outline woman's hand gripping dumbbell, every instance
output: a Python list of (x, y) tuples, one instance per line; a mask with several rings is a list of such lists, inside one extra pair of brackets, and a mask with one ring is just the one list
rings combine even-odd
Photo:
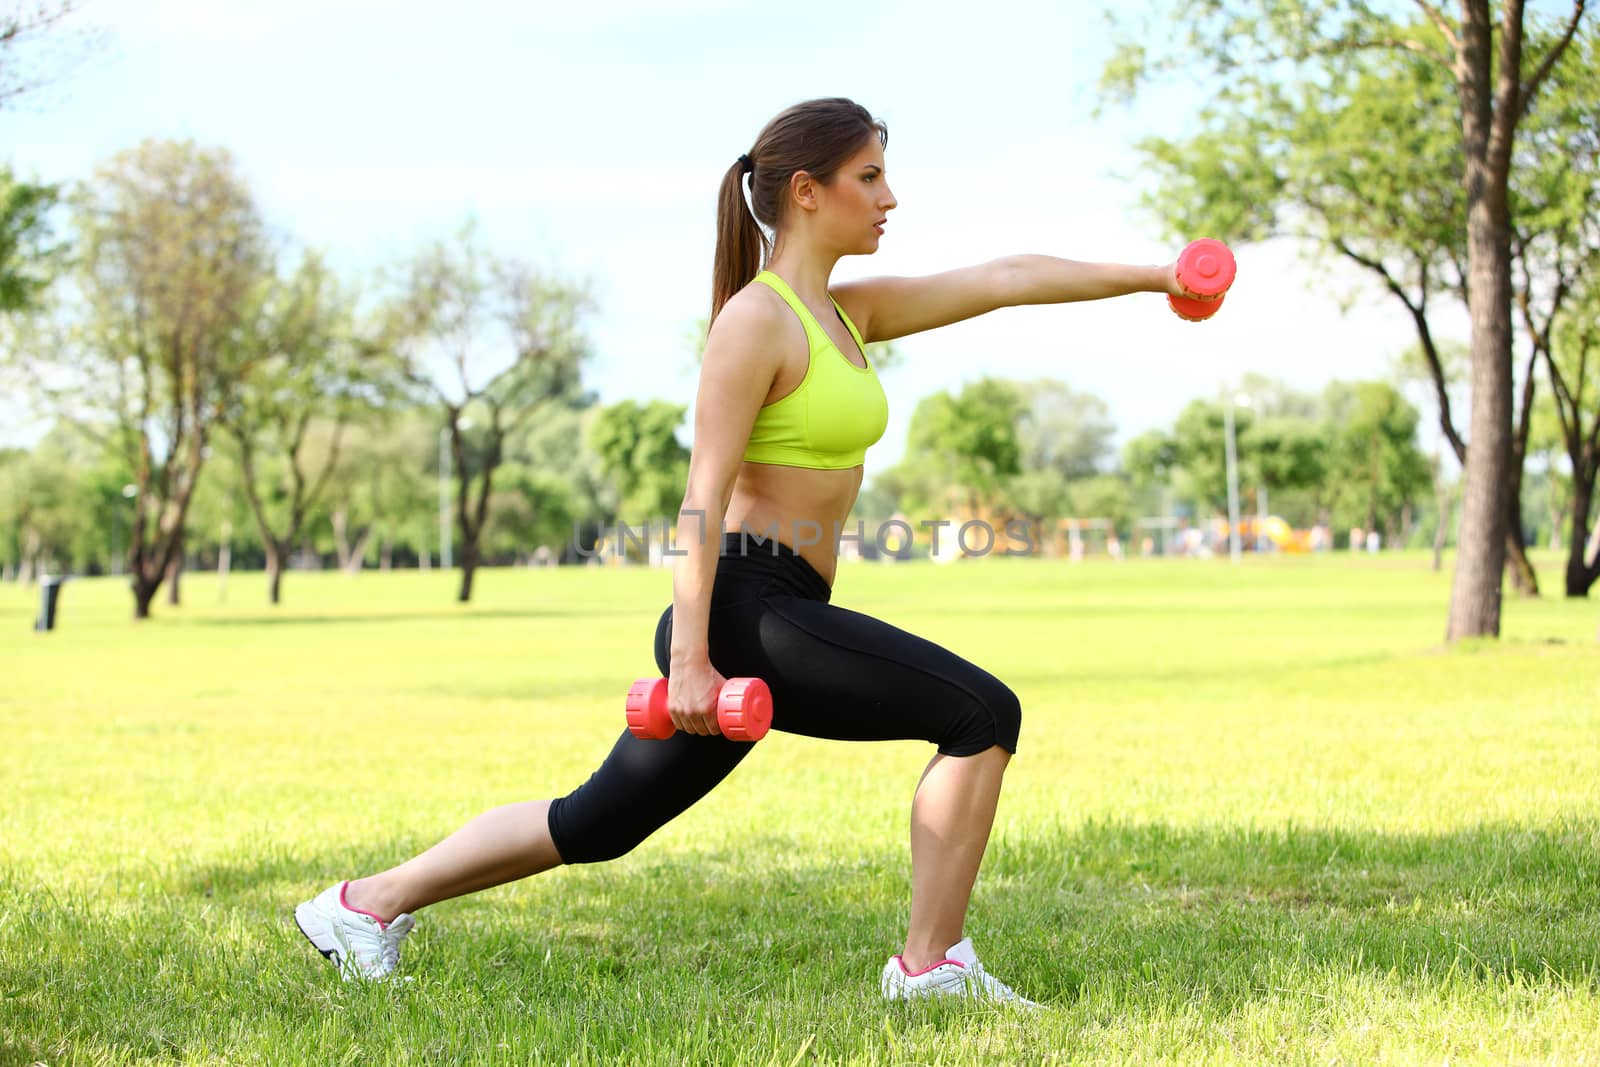
[[(759, 741), (769, 730), (772, 717), (772, 699), (769, 689), (760, 678), (741, 677), (725, 680), (719, 691), (714, 722), (708, 719), (704, 721), (708, 733), (720, 733), (732, 741)], [(626, 704), (626, 717), (629, 731), (639, 738), (662, 740), (672, 736), (677, 729), (668, 703), (669, 683), (667, 678), (639, 679), (629, 689)]]

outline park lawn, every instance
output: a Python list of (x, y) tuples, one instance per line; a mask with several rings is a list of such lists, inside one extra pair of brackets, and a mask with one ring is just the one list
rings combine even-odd
[[(834, 600), (940, 642), (1000, 676), (1020, 694), (1025, 721), (967, 928), (990, 970), (1048, 1007), (1034, 1015), (956, 1004), (883, 1005), (876, 975), (903, 936), (909, 892), (906, 811), (930, 746), (912, 742), (850, 745), (772, 734), (711, 797), (616, 863), (570, 868), (425, 910), (403, 953), (409, 984), (345, 985), (292, 927), (292, 905), (334, 881), (397, 863), (491, 805), (564, 793), (589, 774), (618, 733), (627, 683), (656, 672), (650, 640), (671, 591), (668, 571), (644, 569), (483, 570), (472, 606), (455, 605), (451, 574), (288, 574), (283, 608), (268, 609), (259, 575), (184, 578), (185, 605), (134, 625), (129, 594), (112, 578), (68, 583), (56, 633), (32, 634), (33, 590), (0, 585), (0, 1065), (35, 1063), (1203, 1063), (1600, 1062), (1600, 616), (1592, 601), (1506, 600), (1502, 640), (1442, 645), (1450, 578), (1423, 555), (1067, 563), (1023, 558), (841, 567)], [(1546, 585), (1559, 586), (1559, 560), (1539, 556)]]

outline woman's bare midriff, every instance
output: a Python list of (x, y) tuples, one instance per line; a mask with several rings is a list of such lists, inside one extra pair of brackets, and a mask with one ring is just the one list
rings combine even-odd
[[(845, 526), (863, 480), (864, 465), (841, 469), (820, 469), (741, 461), (723, 524), (728, 533), (744, 530), (792, 547), (832, 586), (836, 570), (839, 531), (854, 537), (856, 530)], [(787, 315), (790, 337), (785, 341), (784, 361), (764, 400), (764, 408), (784, 398), (801, 385), (809, 371), (811, 343), (801, 319), (789, 313), (782, 297), (765, 285), (753, 283), (734, 298), (757, 297)], [(864, 370), (868, 361), (837, 312), (819, 317), (814, 309), (812, 314), (844, 359)]]
[(845, 524), (863, 480), (863, 465), (839, 470), (813, 469), (743, 461), (737, 476), (723, 525), (728, 532), (746, 531), (776, 540), (795, 549), (831, 587), (836, 573), (837, 541), (840, 531), (854, 538), (856, 530)]

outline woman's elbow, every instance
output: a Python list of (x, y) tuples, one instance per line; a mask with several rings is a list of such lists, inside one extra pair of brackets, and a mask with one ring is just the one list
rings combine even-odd
[(690, 479), (679, 509), (680, 516), (703, 515), (707, 522), (720, 522), (725, 514), (731, 501), (734, 479), (730, 477), (713, 479)]

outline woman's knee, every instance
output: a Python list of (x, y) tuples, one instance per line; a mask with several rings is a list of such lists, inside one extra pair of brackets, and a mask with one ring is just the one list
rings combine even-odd
[(1015, 755), (1020, 732), (1021, 712), (1020, 700), (1011, 688), (992, 676), (986, 676), (981, 684), (975, 685), (961, 715), (956, 719), (946, 737), (940, 740), (939, 750), (942, 754), (959, 756), (974, 755), (997, 745)]
[(1019, 736), (1022, 712), (1019, 698), (1014, 691), (1002, 683), (999, 688), (1000, 692), (990, 706), (995, 719), (995, 742), (1015, 754)]
[(574, 805), (571, 796), (553, 800), (548, 813), (548, 823), (553, 845), (565, 864), (596, 863), (614, 860), (632, 851), (659, 827), (645, 818), (627, 818), (628, 813), (620, 809), (596, 810), (594, 806)]

